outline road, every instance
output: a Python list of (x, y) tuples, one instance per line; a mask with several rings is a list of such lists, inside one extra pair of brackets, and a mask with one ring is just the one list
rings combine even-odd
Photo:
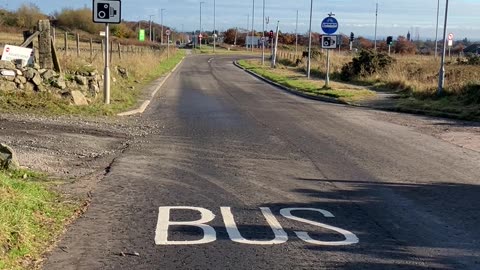
[(386, 121), (376, 111), (308, 100), (286, 93), (255, 78), (234, 66), (230, 56), (189, 56), (170, 77), (143, 118), (156, 123), (160, 129), (131, 146), (112, 165), (107, 176), (99, 183), (93, 193), (92, 203), (86, 214), (74, 223), (44, 264), (45, 269), (367, 269), (480, 269), (480, 153), (457, 146), (411, 128)]

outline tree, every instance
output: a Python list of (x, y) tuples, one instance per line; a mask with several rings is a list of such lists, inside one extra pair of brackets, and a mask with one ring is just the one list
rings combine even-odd
[(403, 36), (399, 36), (397, 39), (396, 43), (394, 44), (395, 52), (401, 54), (415, 54), (417, 50), (417, 48), (415, 44), (411, 41), (407, 40), (408, 39)]
[(234, 44), (235, 40), (235, 36), (237, 31), (236, 29), (231, 28), (229, 29), (223, 33), (224, 39), (224, 43), (230, 44)]
[(358, 45), (360, 48), (361, 49), (373, 49), (374, 47), (374, 43), (371, 41), (365, 38), (360, 36), (357, 40), (358, 44)]
[(55, 15), (58, 21), (58, 26), (67, 30), (79, 29), (87, 32), (92, 34), (96, 34), (103, 29), (103, 25), (93, 23), (92, 18), (92, 10), (87, 8), (77, 9), (78, 10), (70, 9), (64, 9), (60, 12)]
[(28, 4), (22, 4), (18, 9), (16, 12), (16, 16), (17, 18), (16, 22), (18, 27), (25, 28), (32, 28), (36, 26), (39, 20), (46, 19), (47, 17), (48, 16), (44, 15), (36, 5), (32, 3)]

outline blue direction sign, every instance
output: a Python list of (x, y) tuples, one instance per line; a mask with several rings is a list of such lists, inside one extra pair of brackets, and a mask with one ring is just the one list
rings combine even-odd
[(338, 22), (335, 18), (330, 16), (324, 19), (321, 24), (322, 30), (327, 34), (334, 34), (338, 29)]

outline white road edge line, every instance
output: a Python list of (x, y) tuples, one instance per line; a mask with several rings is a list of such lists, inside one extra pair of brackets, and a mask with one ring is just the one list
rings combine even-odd
[(183, 62), (185, 58), (184, 56), (179, 63), (171, 70), (159, 84), (156, 88), (151, 95), (150, 99), (143, 102), (141, 106), (139, 108), (129, 111), (117, 114), (117, 116), (129, 116), (137, 114), (142, 114), (148, 107), (154, 97), (164, 84)]

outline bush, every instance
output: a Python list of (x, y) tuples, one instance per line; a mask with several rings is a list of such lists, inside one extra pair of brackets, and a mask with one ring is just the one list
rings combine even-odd
[(480, 55), (471, 53), (469, 53), (465, 55), (465, 61), (462, 61), (456, 60), (464, 64), (469, 65), (480, 65)]
[(352, 79), (356, 77), (364, 77), (386, 70), (395, 60), (391, 57), (384, 53), (378, 53), (374, 51), (370, 50), (362, 50), (358, 56), (354, 57), (352, 61), (346, 64), (342, 68), (341, 75), (341, 79), (347, 81)]
[(72, 9), (64, 9), (59, 13), (55, 14), (55, 16), (58, 20), (58, 26), (63, 29), (67, 31), (77, 29), (93, 34), (98, 34), (99, 31), (103, 30), (103, 25), (93, 23), (92, 18), (92, 13), (91, 9), (84, 8), (76, 10)]

